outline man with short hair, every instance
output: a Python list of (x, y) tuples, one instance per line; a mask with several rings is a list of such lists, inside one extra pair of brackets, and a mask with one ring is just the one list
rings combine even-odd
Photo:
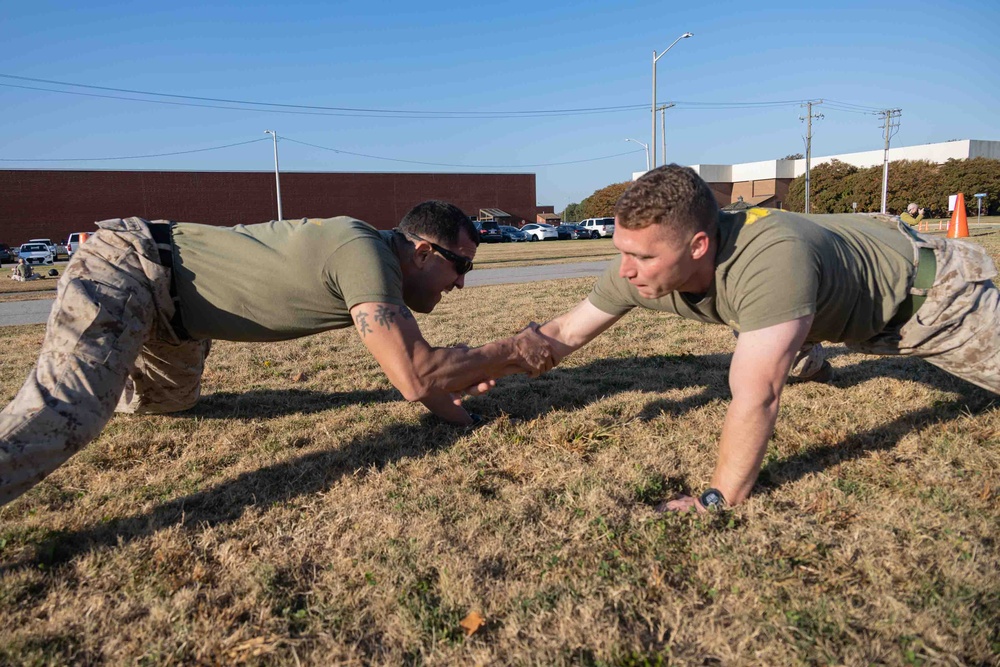
[(11, 501), (47, 475), (98, 435), (114, 412), (163, 413), (189, 409), (199, 400), (204, 363), (213, 339), (258, 342), (286, 340), (353, 325), (394, 386), (410, 401), (420, 401), (437, 416), (463, 426), (475, 421), (451, 393), (471, 386), (485, 389), (484, 380), (522, 371), (533, 376), (551, 367), (554, 360), (543, 338), (530, 326), (518, 335), (476, 348), (431, 346), (422, 336), (411, 311), (430, 313), (445, 293), (464, 286), (465, 275), (472, 267), (480, 237), (466, 214), (452, 204), (430, 200), (414, 207), (395, 230), (381, 232), (354, 218), (284, 220), (232, 228), (131, 218), (107, 220), (74, 254), (61, 279), (38, 362), (15, 398), (0, 414), (0, 504)]
[(11, 278), (17, 281), (23, 282), (32, 279), (33, 275), (33, 271), (30, 265), (26, 262), (24, 258), (19, 258), (17, 265), (13, 268)]
[(920, 207), (914, 201), (907, 205), (907, 210), (900, 215), (901, 220), (912, 227), (917, 227), (924, 218), (924, 209)]
[(759, 208), (733, 213), (720, 212), (710, 188), (692, 169), (669, 164), (649, 172), (633, 183), (617, 202), (614, 244), (621, 254), (597, 282), (589, 296), (571, 310), (540, 327), (550, 339), (558, 360), (580, 348), (637, 306), (670, 313), (698, 321), (726, 325), (739, 333), (729, 373), (732, 398), (722, 430), (718, 461), (708, 489), (697, 499), (685, 495), (664, 504), (664, 510), (691, 510), (743, 502), (751, 492), (775, 424), (780, 397), (791, 368), (803, 351), (822, 341), (843, 342), (860, 352), (920, 356), (950, 373), (1000, 394), (1000, 294), (991, 281), (997, 271), (988, 255), (977, 245), (918, 235), (904, 224), (892, 229), (879, 222), (854, 215), (805, 215)]

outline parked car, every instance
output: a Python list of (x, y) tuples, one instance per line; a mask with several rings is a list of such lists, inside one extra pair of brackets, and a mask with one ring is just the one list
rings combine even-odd
[(588, 230), (591, 238), (606, 237), (613, 236), (615, 226), (613, 217), (604, 217), (600, 218), (589, 218), (581, 221), (581, 225)]
[(0, 266), (4, 263), (15, 263), (17, 260), (17, 254), (6, 244), (0, 243)]
[(53, 257), (57, 256), (56, 255), (56, 244), (52, 242), (52, 239), (28, 239), (28, 243), (41, 243), (45, 244), (45, 247), (49, 249), (49, 252), (51, 252)]
[(71, 256), (77, 251), (80, 241), (81, 234), (84, 232), (78, 232), (76, 233), (71, 233), (68, 237), (65, 246), (67, 251), (67, 255)]
[(500, 227), (502, 235), (503, 234), (505, 242), (523, 242), (528, 241), (528, 237), (524, 232), (517, 228), (512, 226), (502, 225)]
[(55, 243), (47, 238), (37, 238), (35, 239), (31, 239), (26, 243), (37, 244), (42, 244), (46, 245), (52, 254), (53, 259), (58, 259), (59, 255), (64, 255), (68, 257), (65, 247)]
[(480, 241), (489, 243), (498, 242), (503, 242), (503, 235), (500, 229), (500, 225), (495, 221), (481, 221), (475, 223), (480, 233)]
[(575, 240), (581, 238), (589, 238), (590, 234), (588, 231), (577, 225), (570, 223), (560, 224), (556, 229), (559, 235), (559, 240)]
[(30, 242), (21, 245), (18, 253), (20, 258), (24, 258), (27, 264), (54, 264), (54, 259), (53, 254), (49, 247), (43, 243), (34, 243)]
[(554, 227), (541, 223), (530, 223), (522, 227), (521, 231), (527, 235), (529, 241), (554, 240), (558, 240), (558, 233)]
[(575, 230), (576, 234), (575, 238), (584, 239), (593, 238), (591, 231), (586, 228), (582, 225), (578, 223), (563, 223)]

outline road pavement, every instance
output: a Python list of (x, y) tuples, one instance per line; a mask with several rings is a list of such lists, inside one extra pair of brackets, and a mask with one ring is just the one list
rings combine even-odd
[[(599, 275), (607, 265), (607, 261), (552, 264), (496, 269), (474, 270), (466, 276), (465, 285), (469, 287), (515, 283), (533, 282), (557, 279), (594, 276)], [(32, 300), (0, 303), (0, 326), (45, 323), (55, 299), (38, 299)]]

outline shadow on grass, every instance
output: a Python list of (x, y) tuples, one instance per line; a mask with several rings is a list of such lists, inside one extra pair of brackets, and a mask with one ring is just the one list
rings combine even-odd
[(578, 409), (607, 397), (624, 392), (660, 393), (669, 391), (699, 389), (696, 393), (679, 400), (658, 399), (647, 402), (638, 418), (648, 421), (664, 413), (680, 415), (716, 400), (729, 398), (728, 370), (732, 354), (715, 354), (699, 355), (683, 354), (679, 355), (631, 356), (603, 358), (581, 366), (558, 368), (534, 380), (519, 376), (503, 380), (500, 386), (482, 399), (488, 406), (483, 412), (501, 411), (521, 419), (531, 419), (552, 410)]
[(311, 414), (346, 405), (401, 401), (401, 394), (394, 389), (362, 390), (343, 392), (326, 392), (310, 390), (288, 389), (284, 390), (256, 390), (244, 392), (218, 392), (204, 395), (196, 406), (189, 410), (164, 416), (189, 417), (209, 419), (260, 418), (270, 418), (293, 414)]
[[(317, 452), (242, 474), (215, 487), (163, 503), (146, 512), (73, 531), (60, 532), (36, 548), (35, 559), (4, 565), (0, 572), (33, 565), (57, 569), (78, 554), (131, 541), (179, 524), (188, 528), (232, 522), (240, 518), (248, 508), (264, 509), (299, 497), (329, 490), (343, 475), (370, 468), (379, 469), (404, 458), (421, 456), (450, 446), (467, 432), (426, 415), (419, 424), (393, 424), (330, 451)], [(678, 415), (729, 396), (728, 379), (729, 354), (608, 357), (585, 365), (558, 369), (533, 381), (519, 376), (507, 379), (489, 395), (469, 401), (471, 409), (488, 413), (502, 412), (528, 420), (555, 409), (577, 409), (612, 395), (629, 391), (652, 392), (701, 388), (681, 400), (654, 399), (645, 405), (639, 418), (648, 420), (664, 413)], [(838, 370), (837, 387), (848, 387), (876, 377), (916, 380), (962, 396), (903, 415), (890, 423), (848, 437), (834, 445), (806, 451), (765, 467), (759, 484), (765, 491), (873, 450), (891, 449), (905, 434), (935, 422), (981, 412), (997, 404), (997, 397), (915, 359), (875, 357)], [(287, 414), (316, 412), (347, 403), (399, 400), (394, 389), (335, 393), (294, 390), (212, 394), (185, 416), (208, 418), (273, 417)]]
[(960, 397), (950, 401), (937, 403), (900, 416), (891, 422), (863, 431), (853, 433), (836, 443), (806, 450), (767, 465), (761, 470), (755, 493), (771, 493), (781, 486), (795, 481), (809, 474), (819, 472), (845, 462), (864, 457), (871, 452), (892, 449), (908, 433), (919, 431), (933, 424), (952, 420), (964, 415), (977, 415), (996, 408), (1000, 402), (996, 395), (965, 383)]
[(60, 566), (82, 553), (127, 543), (152, 534), (163, 528), (180, 525), (192, 529), (235, 521), (249, 508), (264, 509), (302, 496), (326, 491), (345, 475), (373, 468), (380, 469), (400, 459), (419, 456), (448, 447), (466, 433), (466, 429), (445, 424), (431, 415), (425, 415), (419, 425), (393, 424), (379, 431), (356, 439), (336, 450), (317, 452), (241, 474), (212, 488), (166, 502), (148, 511), (121, 518), (116, 518), (78, 530), (55, 532), (36, 545), (34, 558), (0, 566), (1, 573), (27, 566), (43, 566), (56, 574)]
[[(379, 469), (403, 458), (416, 457), (449, 447), (467, 431), (445, 424), (428, 413), (417, 425), (396, 423), (356, 439), (334, 450), (317, 452), (241, 474), (214, 487), (164, 502), (150, 510), (79, 529), (54, 533), (35, 546), (34, 558), (3, 565), (0, 572), (27, 566), (42, 566), (54, 573), (79, 554), (124, 544), (176, 525), (191, 529), (237, 521), (249, 508), (264, 509), (303, 496), (327, 491), (344, 475), (371, 468)], [(629, 391), (655, 392), (711, 383), (694, 397), (671, 405), (670, 409), (679, 413), (726, 395), (725, 377), (730, 354), (605, 358), (586, 365), (558, 370), (532, 381), (522, 376), (509, 379), (487, 396), (470, 400), (470, 409), (496, 413), (501, 410), (528, 420), (554, 409), (579, 408), (609, 395)], [(226, 392), (207, 395), (196, 407), (177, 416), (200, 418), (276, 417), (297, 413), (313, 413), (344, 404), (400, 400), (395, 390), (328, 393), (301, 390), (281, 391), (261, 390), (242, 394)], [(660, 407), (648, 415), (650, 419), (659, 414)]]

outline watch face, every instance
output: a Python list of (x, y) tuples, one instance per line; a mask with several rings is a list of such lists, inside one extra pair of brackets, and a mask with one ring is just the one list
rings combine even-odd
[(714, 489), (710, 489), (703, 493), (700, 499), (702, 505), (709, 509), (719, 508), (720, 509), (725, 506), (725, 500), (721, 493)]

